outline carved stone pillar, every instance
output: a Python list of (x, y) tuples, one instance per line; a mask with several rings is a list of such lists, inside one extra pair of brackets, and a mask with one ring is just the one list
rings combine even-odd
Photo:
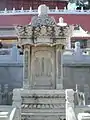
[(30, 73), (30, 66), (29, 68), (30, 64), (30, 46), (29, 45), (25, 45), (24, 48), (24, 60), (23, 58), (24, 62), (23, 73), (24, 71), (23, 76), (24, 74), (23, 79), (24, 77), (23, 84), (24, 89), (25, 88), (29, 88), (29, 84), (30, 85), (29, 81), (30, 77), (29, 79)]
[(63, 89), (63, 70), (62, 57), (62, 45), (57, 45), (56, 48), (56, 89)]
[(71, 119), (76, 120), (77, 120), (76, 117), (74, 109), (74, 93), (73, 89), (67, 89), (65, 90), (66, 96), (66, 120), (73, 120)]

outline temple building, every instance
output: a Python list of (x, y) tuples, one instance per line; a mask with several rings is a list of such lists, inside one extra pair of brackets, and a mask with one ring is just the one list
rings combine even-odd
[(61, 9), (62, 9), (67, 5), (68, 1), (69, 0), (56, 0), (58, 1), (54, 0), (49, 1), (51, 0), (3, 0), (5, 1), (0, 1), (0, 9), (3, 10), (5, 9), (3, 8), (6, 8), (10, 10), (14, 7), (19, 10), (20, 9), (22, 8), (20, 7), (24, 7), (24, 9), (29, 9), (30, 7), (30, 5), (33, 9), (37, 9), (40, 4), (45, 4), (49, 6), (51, 8), (55, 8), (56, 6), (60, 8)]
[[(4, 1), (0, 1), (0, 40), (4, 45), (6, 47), (10, 46), (11, 48), (12, 44), (16, 44), (18, 38), (17, 37), (15, 33), (15, 26), (19, 24), (20, 25), (22, 25), (29, 24), (29, 20), (30, 22), (32, 16), (37, 16), (38, 13), (37, 12), (38, 6), (41, 4), (46, 4), (48, 6), (49, 10), (48, 12), (49, 16), (50, 16), (54, 17), (57, 22), (59, 22), (59, 18), (61, 17), (65, 20), (63, 21), (69, 24), (69, 25), (73, 25), (75, 28), (75, 30), (78, 29), (79, 33), (82, 33), (77, 37), (76, 33), (78, 34), (78, 32), (77, 32), (73, 35), (75, 36), (71, 35), (70, 41), (71, 39), (71, 47), (72, 47), (76, 46), (73, 44), (77, 41), (79, 41), (81, 43), (81, 47), (83, 48), (90, 47), (89, 41), (90, 39), (89, 35), (90, 29), (89, 23), (90, 17), (90, 11), (88, 10), (83, 10), (83, 6), (81, 10), (77, 10), (77, 5), (76, 7), (75, 3), (71, 3), (67, 0), (54, 0), (50, 1), (44, 0), (9, 0), (2, 0)], [(82, 36), (83, 32), (81, 31), (84, 31), (84, 36)], [(79, 30), (79, 28), (81, 28), (80, 31)], [(81, 30), (82, 29), (84, 30)], [(88, 35), (85, 35), (86, 34)]]

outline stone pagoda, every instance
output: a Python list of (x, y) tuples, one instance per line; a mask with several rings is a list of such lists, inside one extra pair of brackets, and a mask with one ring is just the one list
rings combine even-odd
[(65, 23), (63, 23), (63, 19), (61, 18), (59, 19), (59, 23), (57, 24), (54, 19), (53, 17), (48, 16), (48, 9), (46, 5), (40, 5), (38, 9), (38, 16), (36, 16), (32, 17), (30, 24), (23, 26), (18, 26), (17, 25), (16, 30), (18, 37), (19, 43), (22, 47), (24, 52), (24, 56), (23, 61), (24, 59), (23, 80), (23, 88), (21, 89), (15, 89), (13, 92), (13, 105), (17, 107), (18, 111), (17, 109), (16, 119), (19, 120), (62, 120), (66, 119), (65, 104), (65, 91), (63, 88), (63, 80), (62, 59), (62, 54), (64, 50), (67, 40), (68, 36), (69, 26)]

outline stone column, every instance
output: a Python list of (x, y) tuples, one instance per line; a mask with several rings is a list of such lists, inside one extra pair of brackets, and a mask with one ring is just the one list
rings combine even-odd
[(24, 62), (23, 60), (24, 65), (23, 70), (23, 76), (24, 74), (23, 79), (23, 87), (25, 88), (29, 88), (29, 74), (30, 70), (29, 72), (29, 67), (30, 59), (29, 61), (30, 53), (30, 46), (29, 45), (25, 45), (24, 48), (24, 60), (23, 58)]
[(29, 79), (28, 77), (29, 83), (29, 89), (31, 89), (32, 83), (31, 79), (32, 81), (31, 76), (31, 46), (29, 46), (29, 57), (28, 61), (29, 59), (28, 64), (28, 75)]
[(56, 89), (63, 89), (63, 70), (62, 57), (62, 45), (57, 45), (56, 48)]

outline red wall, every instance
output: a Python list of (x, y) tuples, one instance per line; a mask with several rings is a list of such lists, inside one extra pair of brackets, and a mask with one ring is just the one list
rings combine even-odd
[(21, 9), (21, 7), (24, 7), (24, 9), (29, 9), (31, 5), (33, 9), (37, 9), (40, 4), (45, 4), (49, 6), (51, 8), (56, 8), (54, 7), (59, 6), (57, 7), (63, 9), (67, 4), (67, 2), (63, 1), (61, 1), (57, 0), (59, 1), (49, 0), (0, 0), (0, 11), (2, 9), (3, 10), (5, 8), (12, 9), (14, 7), (17, 9)]
[[(50, 16), (54, 16), (54, 17), (58, 23), (58, 21), (59, 17), (63, 17), (65, 22), (67, 22), (69, 24), (79, 24), (83, 27), (82, 28), (90, 32), (90, 15), (69, 15), (71, 14), (67, 15), (62, 15), (64, 14), (61, 15), (55, 14)], [(6, 15), (8, 16), (0, 16), (0, 26), (10, 26), (18, 24), (22, 25), (29, 24), (32, 16), (30, 15), (16, 15), (10, 16)]]

